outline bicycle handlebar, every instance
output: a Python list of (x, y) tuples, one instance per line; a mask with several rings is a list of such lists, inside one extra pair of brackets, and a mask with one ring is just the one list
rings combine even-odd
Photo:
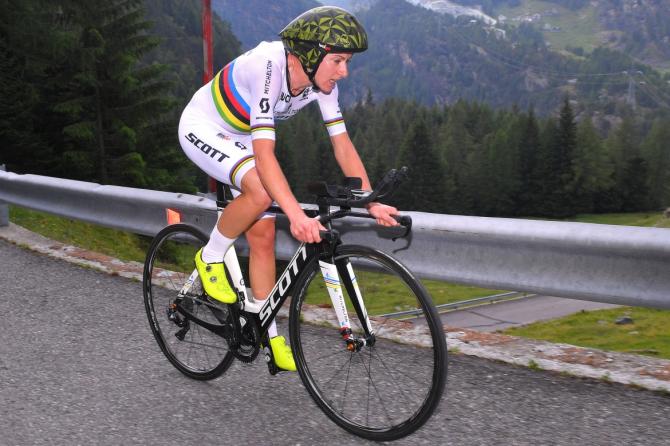
[[(392, 169), (381, 179), (372, 191), (361, 190), (362, 182), (361, 178), (345, 178), (345, 185), (328, 185), (324, 182), (313, 183), (308, 185), (308, 190), (317, 196), (317, 203), (320, 207), (324, 206), (340, 206), (340, 210), (328, 215), (321, 215), (322, 222), (330, 221), (347, 215), (351, 216), (374, 219), (370, 214), (350, 211), (352, 207), (363, 207), (367, 204), (389, 196), (407, 176), (407, 166), (399, 169)], [(392, 216), (405, 230), (399, 237), (405, 237), (410, 233), (412, 226), (411, 216)], [(217, 206), (224, 208), (231, 202), (225, 199), (222, 183), (217, 182)], [(266, 211), (282, 214), (283, 210), (277, 206), (270, 206)], [(307, 215), (315, 217), (321, 214), (319, 210), (305, 209)]]
[[(383, 177), (372, 191), (364, 191), (360, 189), (362, 182), (360, 178), (346, 178), (344, 185), (328, 185), (324, 182), (309, 184), (309, 190), (317, 195), (317, 204), (328, 206), (339, 206), (341, 210), (327, 216), (322, 216), (322, 223), (348, 215), (351, 216), (375, 219), (369, 213), (351, 212), (351, 207), (360, 207), (386, 197), (393, 193), (397, 187), (407, 176), (407, 166), (398, 170), (392, 169)], [(410, 216), (392, 216), (404, 229), (403, 234), (393, 238), (405, 237), (411, 232), (412, 220)]]
[(360, 178), (346, 178), (346, 185), (328, 185), (324, 182), (313, 183), (309, 185), (308, 189), (317, 195), (317, 204), (322, 204), (330, 206), (338, 206), (343, 208), (364, 207), (365, 205), (390, 195), (407, 176), (407, 167), (403, 167), (397, 170), (393, 169), (388, 172), (376, 186), (372, 191), (365, 191), (360, 189), (362, 182)]

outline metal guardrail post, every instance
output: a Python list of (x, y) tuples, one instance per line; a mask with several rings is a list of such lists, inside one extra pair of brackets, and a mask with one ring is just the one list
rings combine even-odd
[[(9, 225), (9, 213), (8, 204), (0, 199), (0, 227), (4, 227)], [(5, 171), (6, 171), (6, 167), (4, 164), (0, 165), (0, 170)]]

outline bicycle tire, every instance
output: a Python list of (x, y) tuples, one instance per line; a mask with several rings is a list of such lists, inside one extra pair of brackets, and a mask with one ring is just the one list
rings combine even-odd
[[(378, 441), (396, 440), (414, 432), (428, 420), (440, 402), (447, 378), (447, 350), (445, 336), (440, 319), (429, 295), (422, 285), (401, 263), (383, 252), (363, 246), (343, 245), (336, 249), (334, 257), (336, 262), (350, 261), (377, 339), (372, 346), (365, 346), (359, 351), (348, 351), (339, 331), (339, 325), (324, 288), (317, 259), (313, 261), (298, 280), (291, 304), (289, 326), (291, 344), (300, 378), (313, 399), (329, 418), (346, 430), (361, 437)], [(360, 319), (353, 311), (346, 287), (342, 285), (352, 330), (361, 335)], [(400, 320), (397, 316), (389, 315), (388, 301), (393, 298), (392, 310), (422, 310), (413, 320)]]
[[(173, 366), (185, 375), (198, 380), (209, 380), (218, 377), (228, 369), (234, 358), (225, 339), (182, 317), (169, 310), (195, 267), (193, 260), (195, 254), (207, 241), (207, 236), (195, 227), (185, 224), (175, 224), (166, 227), (155, 236), (148, 250), (143, 272), (143, 290), (145, 307), (152, 332), (161, 350)], [(208, 322), (219, 324), (226, 320), (226, 309), (207, 305), (201, 302), (208, 301), (198, 277), (191, 289), (181, 300), (182, 305), (198, 317)], [(170, 314), (178, 320), (170, 319)]]

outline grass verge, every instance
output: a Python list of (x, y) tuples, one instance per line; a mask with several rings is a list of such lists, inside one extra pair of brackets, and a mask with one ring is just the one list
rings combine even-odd
[(9, 217), (11, 222), (51, 239), (85, 249), (105, 254), (124, 260), (129, 260), (143, 262), (151, 239), (147, 237), (107, 228), (71, 219), (63, 218), (44, 213), (15, 206), (9, 206)]
[[(659, 358), (670, 359), (670, 331), (666, 328), (670, 322), (670, 311), (645, 308), (628, 307), (591, 311), (585, 311), (559, 319), (536, 323), (523, 327), (512, 328), (504, 331), (508, 334), (553, 342), (569, 344), (606, 350), (645, 355)], [(623, 318), (628, 318), (633, 322), (627, 323), (616, 323)]]
[(666, 228), (670, 228), (670, 218), (666, 218), (661, 212), (647, 212), (645, 213), (633, 213), (611, 214), (581, 214), (570, 220), (577, 222), (603, 224), (651, 227)]

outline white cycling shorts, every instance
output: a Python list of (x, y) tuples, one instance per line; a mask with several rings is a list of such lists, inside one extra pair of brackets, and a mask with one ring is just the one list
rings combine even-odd
[[(209, 176), (214, 179), (230, 186), (234, 197), (240, 195), (242, 180), (246, 174), (255, 167), (255, 162), (252, 145), (251, 135), (232, 135), (194, 109), (186, 107), (179, 122), (179, 139), (181, 146), (187, 157)], [(268, 218), (275, 217), (273, 213), (264, 213), (259, 218)]]

